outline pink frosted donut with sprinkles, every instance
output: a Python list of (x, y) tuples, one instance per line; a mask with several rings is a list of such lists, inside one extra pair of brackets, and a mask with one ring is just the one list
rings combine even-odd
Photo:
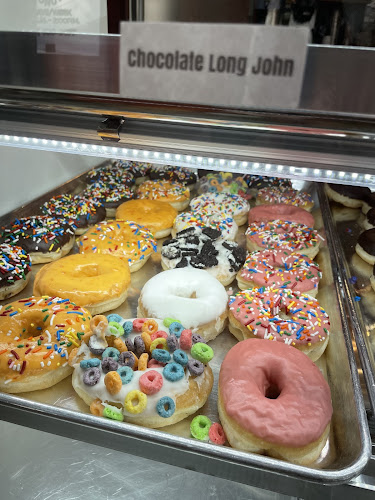
[(175, 219), (172, 234), (173, 238), (178, 233), (190, 227), (197, 227), (201, 228), (208, 227), (220, 231), (223, 239), (234, 240), (237, 234), (238, 226), (232, 217), (228, 217), (224, 214), (210, 214), (202, 212), (198, 213), (193, 213), (185, 212), (178, 215)]
[(213, 193), (209, 192), (201, 195), (191, 200), (190, 205), (193, 212), (209, 214), (218, 213), (233, 218), (237, 225), (240, 226), (246, 223), (248, 213), (250, 209), (249, 203), (239, 195), (226, 193)]
[(30, 278), (31, 262), (29, 254), (20, 247), (9, 245), (4, 243), (0, 245), (0, 301), (13, 296), (22, 291), (26, 286)]
[(316, 256), (319, 251), (320, 241), (324, 241), (317, 231), (305, 225), (279, 220), (273, 220), (275, 221), (254, 223), (250, 224), (246, 231), (247, 247), (250, 252), (267, 249), (282, 249), (286, 251), (299, 253), (308, 256), (311, 260)]
[(297, 292), (307, 293), (311, 296), (315, 297), (318, 291), (318, 285), (321, 278), (322, 274), (318, 265), (308, 257), (298, 253), (290, 252), (280, 249), (266, 250), (253, 252), (248, 256), (242, 269), (238, 272), (237, 277), (238, 285), (240, 289), (245, 290), (249, 288), (264, 287), (271, 286), (284, 289), (288, 288)]
[(308, 211), (311, 211), (314, 205), (312, 197), (309, 193), (292, 189), (281, 189), (277, 187), (267, 187), (259, 190), (256, 200), (256, 205), (271, 204), (285, 204), (300, 207)]
[(316, 361), (323, 354), (328, 342), (330, 330), (329, 316), (316, 299), (306, 294), (302, 294), (288, 289), (270, 288), (257, 288), (240, 292), (229, 298), (229, 330), (239, 341), (251, 338), (257, 338), (266, 339), (278, 342), (283, 342), (297, 348), (309, 356), (312, 361)]

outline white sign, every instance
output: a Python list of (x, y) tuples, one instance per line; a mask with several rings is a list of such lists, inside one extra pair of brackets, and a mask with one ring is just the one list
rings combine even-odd
[(133, 23), (121, 24), (120, 83), (120, 94), (126, 98), (235, 107), (280, 108), (286, 109), (298, 107), (303, 78), (309, 32), (306, 28), (242, 25), (175, 23)]

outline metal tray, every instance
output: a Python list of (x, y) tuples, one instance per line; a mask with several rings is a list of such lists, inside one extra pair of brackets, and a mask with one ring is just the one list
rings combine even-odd
[[(90, 414), (88, 408), (75, 393), (69, 377), (50, 389), (18, 395), (0, 394), (0, 418), (26, 426), (124, 451), (147, 458), (247, 484), (305, 497), (309, 489), (307, 481), (315, 481), (314, 492), (324, 490), (324, 486), (343, 483), (358, 475), (371, 457), (371, 444), (360, 386), (347, 323), (340, 320), (345, 316), (345, 304), (340, 292), (337, 277), (337, 264), (333, 261), (332, 242), (329, 230), (326, 235), (321, 211), (317, 208), (314, 212), (317, 228), (326, 239), (316, 259), (323, 271), (318, 297), (323, 306), (330, 313), (332, 334), (326, 352), (317, 363), (330, 384), (334, 411), (329, 439), (317, 462), (309, 467), (299, 466), (265, 456), (241, 452), (229, 447), (221, 447), (190, 439), (189, 425), (192, 417), (160, 431), (96, 417)], [(206, 404), (198, 413), (204, 413), (214, 421), (218, 421), (216, 404), (217, 398), (217, 381), (221, 362), (226, 352), (237, 342), (227, 329), (216, 339), (210, 343), (216, 355), (211, 363), (215, 378), (214, 388)], [(141, 270), (133, 274), (128, 300), (114, 312), (129, 317), (135, 317), (138, 297), (143, 284), (157, 272), (161, 271), (160, 254), (156, 254)], [(79, 176), (66, 184), (1, 219), (0, 224), (15, 216), (36, 215), (41, 204), (53, 194), (64, 192), (76, 192), (84, 187), (83, 176)], [(18, 297), (27, 296), (33, 288), (30, 284)], [(316, 185), (309, 183), (306, 187), (316, 194)], [(238, 238), (239, 242), (244, 241), (243, 229)], [(34, 275), (40, 266), (32, 266)]]

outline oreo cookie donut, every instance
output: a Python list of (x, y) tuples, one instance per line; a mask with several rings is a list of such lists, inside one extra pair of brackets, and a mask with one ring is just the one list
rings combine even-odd
[(361, 207), (366, 199), (371, 195), (371, 191), (368, 187), (354, 186), (335, 184), (325, 184), (325, 191), (328, 197), (329, 198), (345, 206), (352, 208), (356, 208)]
[(17, 219), (7, 226), (2, 228), (1, 241), (10, 245), (16, 245), (24, 249), (29, 255), (33, 264), (45, 263), (56, 260), (69, 253), (74, 243), (74, 229), (69, 223), (57, 218), (46, 216), (33, 216), (33, 217)]
[(213, 383), (213, 375), (208, 363), (213, 357), (213, 350), (177, 320), (164, 321), (150, 318), (125, 319), (116, 314), (110, 314), (108, 319), (104, 316), (95, 316), (90, 323), (93, 332), (90, 337), (85, 336), (81, 346), (69, 360), (74, 368), (72, 380), (74, 389), (90, 408), (91, 414), (119, 421), (124, 421), (153, 428), (158, 428), (177, 423), (195, 412), (204, 405), (211, 391)]
[(58, 218), (66, 218), (75, 230), (75, 234), (80, 235), (84, 233), (91, 226), (105, 219), (106, 215), (106, 211), (105, 208), (93, 200), (69, 194), (63, 194), (52, 198), (44, 204), (41, 208), (44, 214)]
[(366, 262), (371, 265), (375, 265), (375, 228), (367, 230), (360, 234), (357, 241), (355, 248), (356, 253)]
[(126, 201), (135, 198), (135, 192), (127, 186), (123, 184), (109, 184), (101, 182), (96, 182), (84, 190), (80, 197), (85, 199), (89, 198), (95, 203), (99, 205), (103, 205), (106, 211), (106, 217), (115, 217), (117, 207)]
[(30, 277), (31, 263), (30, 256), (21, 247), (7, 244), (0, 244), (0, 301), (13, 296), (22, 291), (26, 286)]
[(151, 180), (160, 180), (175, 181), (185, 185), (191, 185), (197, 183), (197, 177), (196, 173), (192, 170), (182, 167), (168, 165), (164, 166), (160, 166), (152, 165), (149, 170), (149, 176)]
[(230, 284), (235, 277), (236, 272), (240, 270), (246, 259), (246, 250), (233, 241), (223, 240), (220, 231), (207, 227), (202, 228), (196, 227), (191, 227), (178, 233), (174, 239), (169, 239), (164, 242), (161, 251), (161, 264), (164, 270), (178, 268), (191, 267), (208, 271), (225, 286)]

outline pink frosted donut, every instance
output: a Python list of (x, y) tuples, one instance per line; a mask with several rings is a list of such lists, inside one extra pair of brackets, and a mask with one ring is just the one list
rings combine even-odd
[(290, 253), (283, 250), (274, 249), (253, 252), (249, 254), (242, 269), (238, 272), (237, 277), (239, 288), (243, 290), (250, 288), (257, 287), (272, 286), (278, 288), (286, 288), (291, 289), (297, 292), (307, 293), (315, 298), (318, 290), (318, 285), (322, 274), (317, 264), (306, 256), (296, 253)]
[(299, 351), (279, 342), (269, 342), (258, 339), (248, 339), (234, 346), (226, 355), (220, 369), (218, 406), (220, 419), (229, 443), (235, 448), (251, 452), (264, 453), (302, 465), (307, 465), (317, 460), (327, 440), (332, 412), (332, 406), (329, 386), (320, 371), (309, 358)]
[(239, 340), (257, 337), (263, 339), (267, 339), (291, 345), (302, 351), (315, 361), (322, 355), (328, 343), (330, 323), (328, 315), (317, 300), (306, 294), (302, 294), (288, 289), (279, 289), (271, 287), (268, 288), (256, 288), (240, 292), (229, 298), (229, 331)]
[(280, 204), (268, 205), (260, 205), (256, 206), (250, 210), (248, 218), (248, 223), (257, 222), (268, 222), (273, 220), (280, 219), (285, 221), (303, 224), (309, 227), (314, 227), (314, 217), (309, 212), (302, 208), (296, 206), (279, 203)]
[(314, 203), (312, 199), (311, 195), (306, 192), (296, 190), (291, 188), (289, 189), (281, 189), (277, 187), (267, 187), (259, 190), (258, 195), (256, 201), (256, 205), (269, 204), (286, 204), (300, 207), (310, 211), (312, 210)]

